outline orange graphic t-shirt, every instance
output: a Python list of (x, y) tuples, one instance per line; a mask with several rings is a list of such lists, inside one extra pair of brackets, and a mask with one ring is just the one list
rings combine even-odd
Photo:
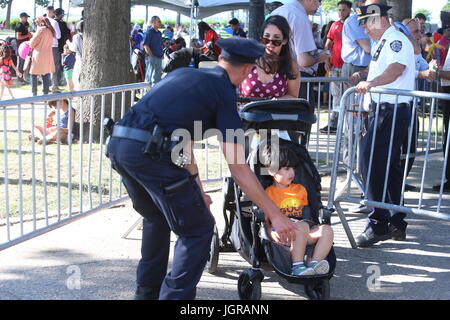
[(274, 186), (270, 186), (265, 190), (268, 195), (273, 202), (278, 206), (283, 214), (291, 218), (299, 219), (299, 220), (303, 219), (303, 208), (309, 205), (308, 200), (308, 195), (305, 187), (299, 184), (292, 184), (285, 188), (278, 188)]

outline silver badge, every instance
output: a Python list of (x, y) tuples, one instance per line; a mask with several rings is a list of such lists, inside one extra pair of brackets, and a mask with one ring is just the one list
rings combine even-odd
[(393, 51), (398, 53), (399, 52), (401, 51), (402, 47), (402, 42), (398, 40), (391, 42), (390, 46)]

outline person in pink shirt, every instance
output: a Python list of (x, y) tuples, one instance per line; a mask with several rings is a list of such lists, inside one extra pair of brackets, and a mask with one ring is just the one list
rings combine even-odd
[(257, 61), (256, 65), (251, 71), (248, 76), (240, 86), (240, 93), (241, 97), (267, 98), (270, 99), (281, 99), (298, 98), (300, 83), (300, 77), (297, 65), (293, 59), (289, 45), (290, 33), (290, 28), (286, 19), (281, 16), (275, 15), (269, 17), (262, 26), (261, 42), (266, 46), (265, 55)]
[[(327, 40), (325, 46), (325, 50), (331, 50), (331, 55), (330, 60), (325, 62), (325, 69), (330, 75), (330, 77), (342, 77), (342, 69), (344, 62), (341, 56), (342, 44), (342, 34), (345, 20), (351, 15), (352, 2), (344, 0), (339, 2), (338, 5), (339, 20), (333, 23), (327, 35)], [(342, 92), (340, 83), (332, 82), (330, 85), (331, 93), (333, 100), (332, 107), (333, 105), (333, 112), (330, 117), (328, 125), (320, 130), (321, 133), (329, 133), (333, 134), (336, 132), (340, 102)]]

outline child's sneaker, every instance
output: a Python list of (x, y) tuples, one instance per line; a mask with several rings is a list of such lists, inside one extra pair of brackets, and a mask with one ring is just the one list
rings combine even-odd
[(326, 274), (328, 273), (330, 269), (329, 264), (327, 260), (322, 260), (318, 262), (316, 261), (312, 261), (309, 265), (309, 267), (313, 269), (316, 275), (317, 274)]
[(301, 265), (296, 265), (292, 267), (291, 271), (291, 275), (300, 276), (314, 275), (315, 273), (312, 267), (307, 267), (303, 264), (299, 264)]

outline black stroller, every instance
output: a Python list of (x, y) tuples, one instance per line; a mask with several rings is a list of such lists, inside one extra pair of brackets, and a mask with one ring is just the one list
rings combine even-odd
[[(214, 274), (218, 269), (219, 252), (227, 252), (236, 250), (252, 267), (241, 273), (238, 280), (238, 292), (241, 300), (257, 300), (261, 298), (261, 283), (264, 277), (260, 269), (273, 270), (289, 282), (304, 285), (306, 294), (310, 299), (317, 300), (329, 299), (330, 293), (329, 281), (332, 277), (336, 266), (336, 258), (333, 247), (329, 253), (327, 259), (330, 266), (330, 272), (324, 275), (294, 276), (290, 274), (292, 262), (289, 248), (277, 244), (270, 240), (266, 233), (264, 225), (264, 213), (249, 200), (245, 196), (232, 178), (225, 178), (223, 186), (224, 201), (223, 206), (223, 212), (225, 223), (224, 234), (220, 238), (216, 227), (211, 246), (210, 259), (207, 266), (210, 273)], [(271, 179), (260, 174), (262, 166), (258, 159), (259, 149), (270, 140), (273, 134), (278, 131), (280, 145), (285, 145), (295, 151), (302, 163), (296, 170), (296, 177), (293, 183), (301, 183), (307, 190), (308, 194), (310, 219), (316, 224), (330, 224), (331, 212), (322, 206), (320, 193), (321, 189), (320, 176), (310, 157), (306, 147), (312, 125), (315, 121), (315, 116), (308, 113), (309, 105), (307, 101), (302, 99), (267, 101), (268, 100), (253, 102), (247, 105), (240, 112), (246, 128), (246, 151), (247, 161), (265, 189), (271, 184)], [(260, 137), (249, 132), (259, 134), (263, 128), (268, 132), (266, 141)], [(312, 253), (313, 247), (307, 246), (307, 255)], [(255, 149), (254, 138), (260, 139)]]

